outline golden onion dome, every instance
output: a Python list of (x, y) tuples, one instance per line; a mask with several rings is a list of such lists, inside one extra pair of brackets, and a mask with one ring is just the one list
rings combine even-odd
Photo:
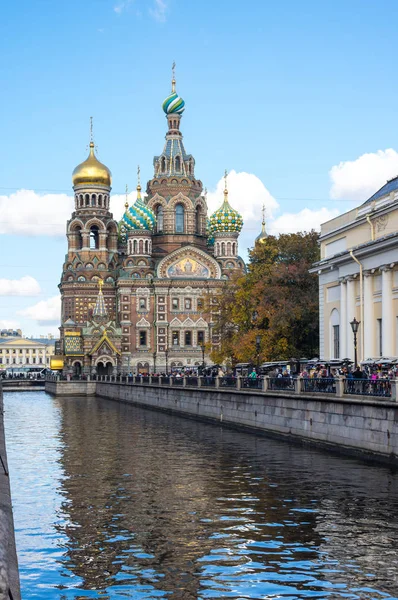
[(90, 145), (90, 152), (88, 158), (74, 169), (72, 176), (72, 182), (73, 186), (86, 185), (102, 185), (110, 188), (111, 186), (112, 175), (110, 170), (95, 157), (94, 144), (91, 140)]

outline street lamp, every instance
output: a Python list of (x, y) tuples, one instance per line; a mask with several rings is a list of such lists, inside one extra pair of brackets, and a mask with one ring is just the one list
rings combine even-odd
[(257, 373), (258, 375), (259, 367), (259, 358), (261, 341), (261, 337), (260, 335), (256, 335), (256, 361)]
[(205, 345), (204, 340), (201, 344), (202, 358), (202, 368), (206, 367), (205, 366)]
[(357, 321), (355, 317), (354, 317), (353, 321), (350, 322), (351, 327), (354, 337), (354, 364), (355, 370), (357, 367), (357, 335), (360, 323), (360, 321)]
[(153, 353), (154, 370), (154, 374), (156, 374), (156, 358), (157, 354), (155, 350)]
[(168, 376), (168, 351), (169, 353), (168, 346), (165, 350), (166, 369), (166, 376)]

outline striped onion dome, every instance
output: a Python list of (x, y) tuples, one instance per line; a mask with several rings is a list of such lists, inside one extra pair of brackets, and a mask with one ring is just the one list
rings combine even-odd
[(174, 90), (163, 102), (162, 107), (166, 114), (182, 114), (185, 109), (185, 104), (184, 100), (180, 97), (178, 95)]
[(240, 214), (229, 205), (228, 198), (228, 190), (224, 189), (224, 201), (220, 208), (213, 213), (210, 217), (210, 233), (233, 232), (240, 232), (243, 226), (243, 220)]
[(129, 207), (126, 202), (126, 210), (119, 224), (119, 232), (121, 239), (126, 240), (127, 238), (127, 234), (131, 231), (151, 231), (154, 229), (156, 222), (156, 217), (152, 210), (146, 206), (141, 197), (141, 188), (140, 184), (137, 188), (137, 199), (133, 205)]

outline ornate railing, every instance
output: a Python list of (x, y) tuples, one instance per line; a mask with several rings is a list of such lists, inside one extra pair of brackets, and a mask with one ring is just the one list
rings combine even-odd
[(173, 386), (195, 388), (208, 388), (216, 390), (238, 390), (249, 393), (283, 392), (300, 396), (300, 394), (329, 395), (336, 397), (342, 397), (351, 395), (373, 398), (397, 399), (398, 393), (398, 379), (380, 379), (376, 380), (364, 379), (357, 379), (338, 377), (315, 378), (301, 377), (296, 378), (288, 376), (276, 377), (236, 377), (232, 375), (218, 376), (209, 376), (187, 375), (183, 376), (169, 375), (119, 375), (86, 375), (78, 376), (48, 375), (45, 381), (94, 381), (116, 383), (127, 385), (146, 385)]
[(379, 380), (347, 378), (344, 382), (344, 392), (345, 394), (362, 396), (391, 397), (392, 389), (392, 384), (391, 380), (385, 379), (377, 379)]
[(302, 392), (316, 392), (334, 394), (336, 393), (336, 382), (335, 378), (312, 378), (304, 377), (302, 380)]

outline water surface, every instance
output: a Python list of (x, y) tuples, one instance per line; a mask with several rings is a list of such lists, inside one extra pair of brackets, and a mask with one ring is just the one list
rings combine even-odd
[(43, 392), (5, 393), (6, 432), (23, 599), (70, 600), (88, 598), (112, 599), (131, 598), (209, 599), (214, 598), (295, 600), (300, 599), (389, 599), (398, 597), (398, 475), (389, 469), (271, 439), (95, 398), (53, 398)]

